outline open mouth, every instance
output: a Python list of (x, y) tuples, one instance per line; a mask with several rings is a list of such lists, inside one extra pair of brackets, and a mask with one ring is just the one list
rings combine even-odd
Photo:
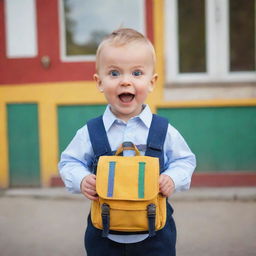
[(121, 101), (121, 102), (125, 103), (129, 103), (130, 102), (134, 99), (135, 95), (131, 93), (123, 93), (119, 95), (118, 96)]

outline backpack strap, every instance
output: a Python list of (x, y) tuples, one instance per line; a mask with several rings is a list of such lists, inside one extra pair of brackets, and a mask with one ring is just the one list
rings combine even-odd
[(160, 166), (160, 172), (162, 173), (164, 170), (164, 159), (163, 148), (168, 128), (169, 123), (167, 119), (163, 117), (153, 114), (152, 120), (147, 140), (147, 149), (145, 155), (148, 156), (157, 157), (159, 158)]
[[(164, 170), (164, 162), (163, 147), (169, 123), (167, 119), (163, 117), (153, 114), (152, 120), (147, 140), (147, 147), (145, 155), (154, 157), (158, 157), (160, 162), (160, 169), (162, 173)], [(96, 168), (99, 157), (105, 155), (113, 155), (113, 152), (111, 150), (103, 122), (102, 116), (99, 116), (88, 121), (87, 125), (90, 139), (93, 149), (95, 156), (94, 164), (93, 167)], [(94, 170), (95, 173), (95, 169)]]
[(103, 121), (102, 116), (98, 116), (100, 117), (94, 118), (92, 119), (87, 122), (87, 126), (90, 139), (94, 153), (95, 157), (93, 163), (93, 172), (96, 173), (97, 163), (99, 159), (100, 156), (107, 155), (111, 155), (113, 154), (111, 150), (104, 125)]
[[(161, 174), (164, 170), (164, 155), (163, 148), (168, 128), (169, 123), (167, 119), (157, 115), (153, 114), (152, 120), (147, 140), (147, 149), (145, 155), (148, 156), (157, 157), (159, 158), (160, 170)], [(156, 207), (154, 204), (150, 204), (147, 208), (148, 223), (149, 229), (149, 237), (151, 237), (155, 235), (155, 225), (156, 211)]]

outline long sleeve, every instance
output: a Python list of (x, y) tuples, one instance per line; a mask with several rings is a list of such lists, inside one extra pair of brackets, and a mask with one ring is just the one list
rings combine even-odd
[(164, 147), (165, 155), (165, 169), (164, 173), (171, 177), (174, 182), (175, 186), (175, 191), (188, 190), (190, 186), (191, 180), (192, 175), (196, 166), (196, 160), (195, 156), (191, 151), (184, 139), (178, 131), (173, 127), (169, 125)]
[(85, 126), (78, 130), (75, 136), (67, 147), (61, 155), (60, 161), (58, 165), (60, 174), (63, 181), (66, 187), (70, 192), (75, 193), (80, 193), (80, 185), (82, 180), (86, 175), (90, 174), (91, 167), (93, 159), (93, 155), (92, 148), (88, 133), (87, 126)]

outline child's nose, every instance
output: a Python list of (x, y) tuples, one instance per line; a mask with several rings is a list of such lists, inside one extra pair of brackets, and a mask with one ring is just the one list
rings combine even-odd
[(122, 78), (121, 83), (122, 86), (130, 86), (132, 84), (131, 80), (129, 76), (124, 75)]

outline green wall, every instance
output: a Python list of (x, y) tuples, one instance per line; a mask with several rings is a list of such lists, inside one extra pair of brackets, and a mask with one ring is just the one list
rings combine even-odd
[(105, 105), (73, 105), (71, 106), (59, 106), (58, 109), (58, 124), (59, 154), (65, 149), (71, 140), (75, 135), (76, 131), (83, 126), (84, 126), (89, 119), (96, 117), (104, 113), (104, 111), (106, 107)]
[[(167, 117), (172, 125), (177, 128), (184, 137), (197, 158), (197, 171), (256, 171), (256, 106), (250, 107), (211, 107), (189, 108), (158, 108), (158, 114)], [(38, 108), (37, 104), (7, 104), (8, 137), (9, 163), (10, 187), (27, 186), (40, 186), (40, 163), (38, 115)], [(84, 125), (89, 119), (103, 114), (106, 105), (73, 105), (71, 106), (58, 106), (58, 124), (59, 154), (63, 151), (74, 136), (77, 130)]]
[(207, 107), (203, 108), (158, 108), (158, 114), (167, 117), (172, 125), (180, 131), (192, 150), (196, 154), (197, 160), (197, 171), (256, 171), (256, 107)]
[[(184, 137), (192, 150), (196, 154), (197, 160), (197, 171), (256, 171), (256, 107), (201, 107), (199, 108), (158, 108), (158, 114), (167, 117), (172, 125), (177, 128)], [(59, 154), (63, 151), (74, 136), (77, 130), (85, 124), (89, 119), (104, 113), (105, 105), (73, 105), (71, 106), (58, 106), (58, 113), (59, 150)]]
[(27, 186), (40, 186), (40, 173), (39, 150), (38, 122), (38, 108), (36, 104), (8, 104), (7, 107), (8, 129), (8, 138), (9, 160), (10, 187)]

